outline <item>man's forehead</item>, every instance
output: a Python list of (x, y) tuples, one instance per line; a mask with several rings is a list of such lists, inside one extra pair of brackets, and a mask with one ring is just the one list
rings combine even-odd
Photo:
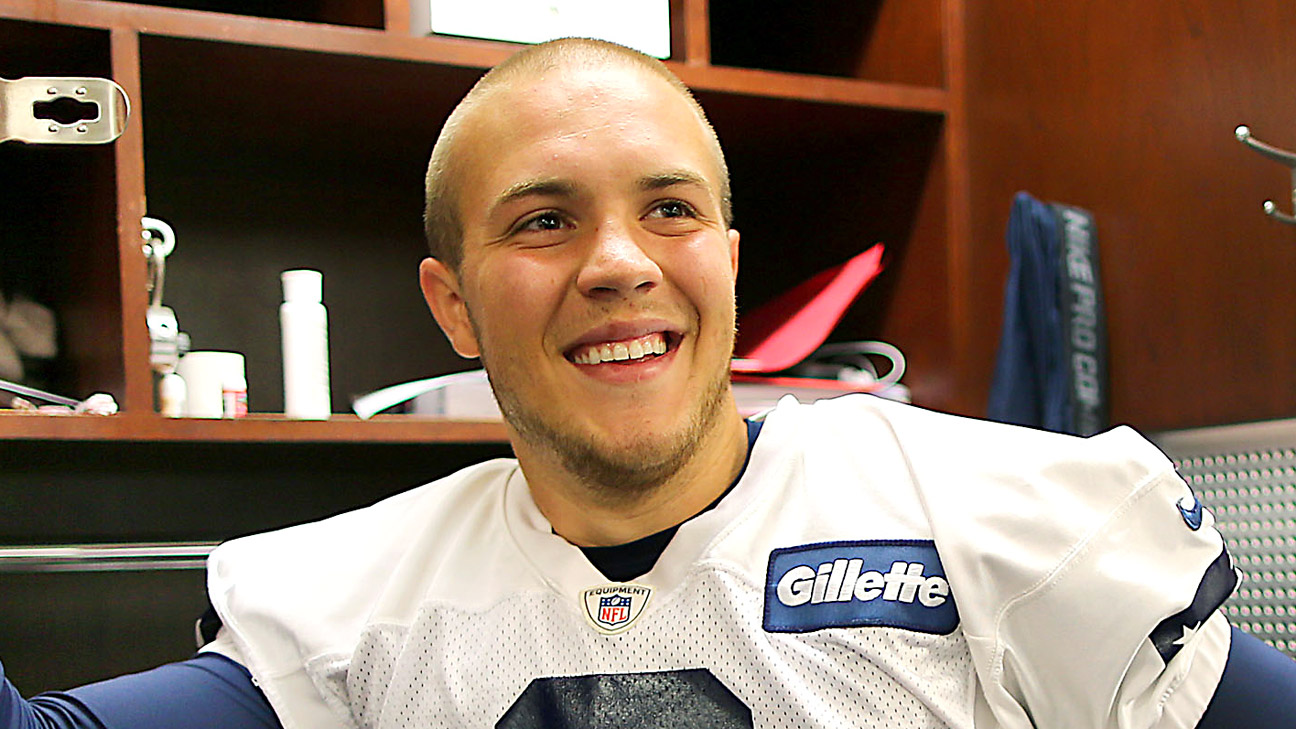
[[(621, 66), (599, 68), (580, 67), (572, 70), (548, 69), (520, 73), (500, 82), (479, 100), (474, 115), (514, 124), (531, 119), (546, 121), (579, 115), (599, 106), (618, 103), (640, 106), (648, 104), (671, 104), (674, 97), (683, 102), (683, 98), (667, 81), (644, 70)], [(678, 113), (691, 113), (684, 104), (678, 108)]]
[[(676, 183), (696, 180), (711, 186), (715, 181), (705, 127), (684, 96), (663, 79), (636, 69), (621, 69), (609, 74), (590, 68), (585, 77), (555, 77), (547, 73), (532, 74), (482, 97), (465, 121), (461, 141), (467, 143), (458, 151), (465, 152), (479, 172), (493, 179), (491, 197), (517, 197), (518, 188), (545, 186), (553, 189), (553, 183), (540, 179), (550, 176), (557, 158), (542, 158), (536, 145), (555, 141), (579, 146), (604, 130), (625, 137), (620, 149), (639, 147), (662, 151), (675, 161), (650, 170), (637, 170), (635, 174), (659, 179), (674, 175)], [(527, 157), (532, 169), (514, 169), (510, 164)]]

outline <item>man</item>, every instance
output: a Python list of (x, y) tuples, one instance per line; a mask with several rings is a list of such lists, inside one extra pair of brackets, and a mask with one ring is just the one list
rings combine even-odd
[(577, 545), (620, 544), (678, 523), (708, 505), (738, 473), (745, 452), (746, 434), (727, 383), (735, 323), (734, 283), (739, 235), (729, 227), (727, 175), (713, 132), (682, 87), (663, 69), (626, 74), (630, 56), (594, 45), (567, 61), (568, 70), (544, 67), (563, 52), (561, 44), (503, 65), (467, 99), (447, 123), (430, 166), (429, 236), (438, 253), (420, 268), (423, 290), (438, 322), (460, 354), (483, 359), (534, 498), (559, 533)]
[(661, 64), (611, 44), (571, 39), (526, 50), (485, 76), (446, 123), (429, 165), (427, 221), (432, 251), (419, 273), (432, 314), (461, 355), (481, 358), (500, 402), (517, 459), (490, 461), (350, 515), (223, 544), (210, 561), (209, 594), (222, 625), (203, 653), (189, 662), (25, 703), (11, 694), (0, 706), (23, 716), (63, 711), (85, 726), (486, 727), (743, 726), (1022, 727), (1276, 726), (1290, 714), (1296, 670), (1288, 659), (1229, 628), (1216, 610), (1236, 581), (1213, 520), (1156, 450), (1125, 428), (1087, 440), (943, 416), (856, 395), (808, 407), (789, 402), (751, 423), (739, 418), (728, 386), (739, 236), (730, 226), (727, 174), (715, 137), (697, 104)]

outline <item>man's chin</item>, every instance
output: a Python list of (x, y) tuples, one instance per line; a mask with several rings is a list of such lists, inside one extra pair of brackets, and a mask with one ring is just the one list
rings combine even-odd
[(625, 426), (606, 432), (595, 432), (580, 428), (557, 428), (548, 423), (512, 422), (513, 429), (532, 446), (555, 456), (565, 470), (585, 484), (591, 491), (611, 500), (633, 499), (663, 483), (685, 466), (701, 446), (702, 438), (691, 422), (665, 432), (661, 428)]
[(512, 430), (533, 450), (555, 458), (563, 469), (582, 482), (593, 492), (611, 500), (632, 499), (663, 484), (685, 467), (704, 446), (719, 420), (726, 398), (726, 381), (699, 398), (691, 412), (670, 423), (649, 419), (626, 418), (614, 423), (590, 423), (558, 422), (529, 411), (516, 402), (501, 402), (501, 409)]

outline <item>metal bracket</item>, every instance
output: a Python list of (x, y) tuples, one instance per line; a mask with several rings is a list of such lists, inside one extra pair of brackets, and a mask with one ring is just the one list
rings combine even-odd
[(146, 312), (146, 322), (150, 337), (150, 365), (159, 375), (174, 372), (180, 358), (189, 350), (189, 336), (179, 330), (177, 318), (172, 309), (162, 305), (162, 300), (166, 257), (175, 249), (175, 235), (171, 226), (160, 219), (149, 217), (142, 217), (143, 252), (147, 260), (148, 270), (147, 290), (150, 296), (150, 302)]
[[(1252, 137), (1249, 127), (1242, 125), (1235, 128), (1235, 135), (1237, 139), (1261, 154), (1286, 166), (1292, 170), (1292, 194), (1293, 208), (1296, 209), (1296, 154), (1287, 151), (1264, 143)], [(1266, 214), (1275, 219), (1291, 225), (1296, 225), (1296, 216), (1280, 212), (1273, 200), (1264, 200), (1263, 209)]]
[(12, 140), (35, 144), (104, 144), (114, 141), (124, 132), (129, 115), (129, 100), (121, 87), (111, 80), (99, 78), (57, 77), (28, 77), (15, 80), (0, 79), (0, 143)]

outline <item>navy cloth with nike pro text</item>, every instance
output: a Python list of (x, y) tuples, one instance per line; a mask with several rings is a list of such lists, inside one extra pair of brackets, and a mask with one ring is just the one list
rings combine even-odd
[(1006, 237), (1011, 265), (1005, 289), (1003, 326), (987, 413), (990, 419), (1079, 435), (1091, 435), (1107, 427), (1107, 378), (1105, 322), (1093, 218), (1088, 212), (1075, 207), (1043, 203), (1024, 193), (1015, 195)]

